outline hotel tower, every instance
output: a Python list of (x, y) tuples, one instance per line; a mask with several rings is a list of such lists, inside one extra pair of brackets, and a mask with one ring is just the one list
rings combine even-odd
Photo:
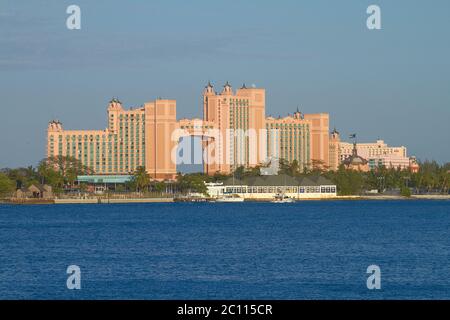
[(60, 121), (54, 120), (49, 123), (47, 133), (47, 157), (70, 156), (76, 158), (98, 175), (131, 175), (138, 167), (143, 166), (151, 177), (158, 180), (173, 179), (176, 175), (176, 156), (179, 139), (188, 136), (201, 136), (203, 148), (204, 172), (211, 175), (217, 172), (228, 174), (239, 166), (254, 167), (263, 163), (272, 157), (287, 159), (290, 163), (296, 159), (301, 167), (310, 167), (314, 160), (329, 166), (329, 121), (328, 114), (301, 114), (298, 110), (291, 116), (280, 118), (265, 117), (265, 89), (242, 86), (234, 92), (228, 81), (218, 94), (209, 82), (203, 93), (203, 119), (176, 119), (176, 100), (159, 99), (146, 103), (140, 107), (126, 110), (118, 99), (112, 99), (107, 107), (108, 125), (105, 130), (64, 130)]

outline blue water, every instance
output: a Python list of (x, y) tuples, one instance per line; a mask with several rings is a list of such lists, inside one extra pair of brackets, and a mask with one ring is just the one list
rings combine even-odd
[[(0, 205), (0, 299), (257, 299), (450, 299), (450, 201), (333, 201), (307, 202), (291, 204), (249, 203), (224, 204), (192, 203), (105, 205), (60, 205), (18, 206)], [(381, 268), (381, 290), (368, 290), (366, 286), (366, 268), (374, 263)], [(73, 263), (81, 268), (81, 290), (68, 290), (66, 268)]]

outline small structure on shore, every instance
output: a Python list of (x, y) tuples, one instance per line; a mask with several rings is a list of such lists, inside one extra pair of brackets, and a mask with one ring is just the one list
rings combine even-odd
[(34, 199), (53, 199), (54, 195), (53, 194), (52, 187), (49, 185), (43, 184), (45, 185), (37, 184), (32, 184), (32, 185), (18, 189), (16, 191), (14, 194), (14, 198), (21, 199), (31, 198)]

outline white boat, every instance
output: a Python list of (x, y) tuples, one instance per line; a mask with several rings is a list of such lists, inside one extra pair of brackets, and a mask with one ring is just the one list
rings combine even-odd
[(236, 194), (231, 194), (227, 195), (223, 195), (223, 196), (216, 199), (216, 202), (243, 202), (244, 200), (245, 199), (241, 197)]
[(277, 194), (276, 196), (275, 194), (274, 200), (270, 201), (273, 203), (294, 203), (295, 201), (295, 199), (289, 197), (284, 194)]
[[(215, 202), (243, 202), (244, 200), (244, 198), (239, 196), (238, 194), (225, 194), (221, 196), (220, 197), (219, 195)], [(233, 186), (234, 184), (235, 177), (233, 172), (233, 174)]]

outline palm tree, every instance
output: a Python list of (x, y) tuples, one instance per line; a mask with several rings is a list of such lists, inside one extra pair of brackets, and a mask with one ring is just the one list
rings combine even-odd
[(151, 181), (150, 177), (145, 168), (146, 167), (141, 166), (139, 167), (138, 167), (134, 173), (134, 182), (135, 180), (137, 190), (135, 191), (141, 191), (149, 186)]

